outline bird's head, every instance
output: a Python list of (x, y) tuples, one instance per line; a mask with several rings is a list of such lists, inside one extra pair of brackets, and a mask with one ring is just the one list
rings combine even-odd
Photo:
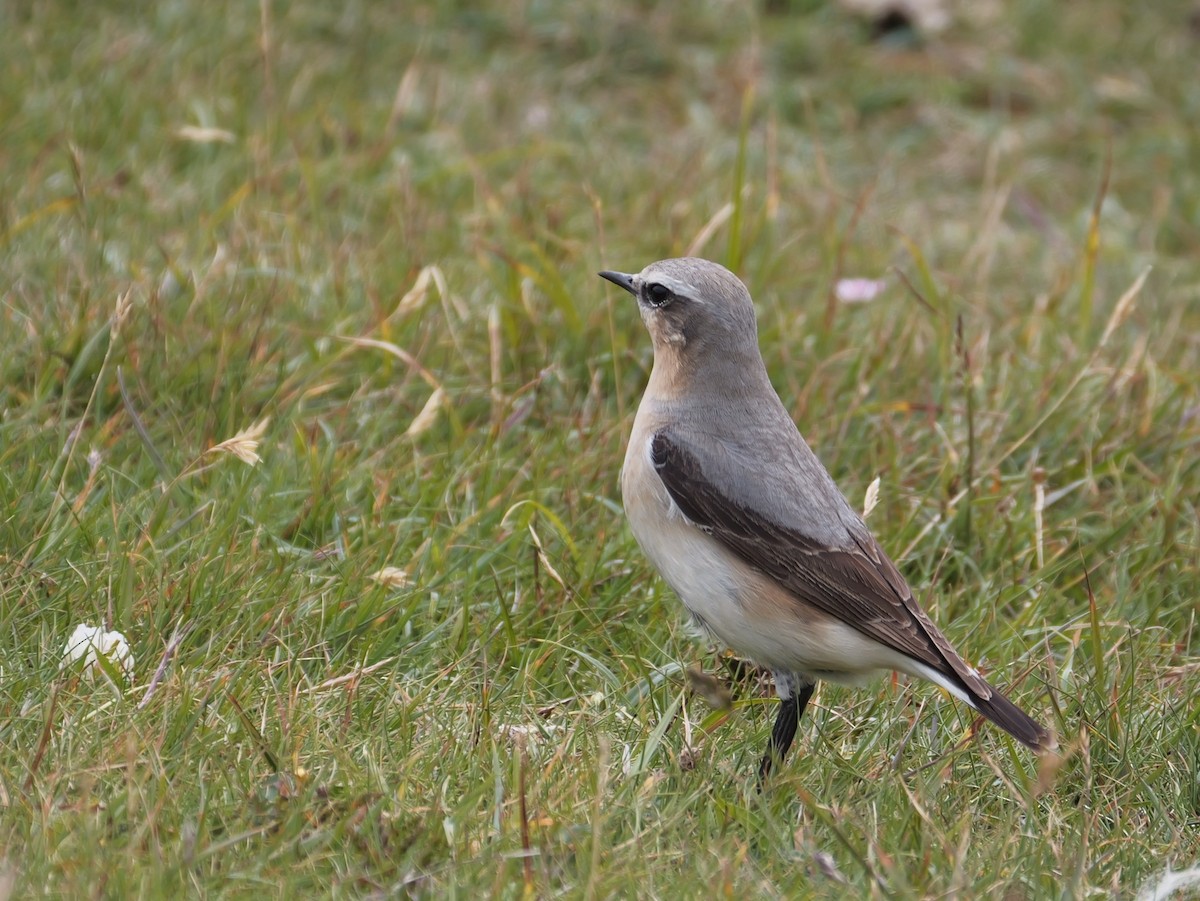
[(603, 270), (600, 276), (630, 292), (637, 300), (641, 315), (652, 338), (657, 362), (666, 362), (667, 357), (692, 367), (703, 366), (705, 359), (715, 355), (719, 357), (737, 357), (749, 353), (758, 357), (756, 320), (752, 299), (744, 284), (724, 266), (699, 258), (678, 258), (654, 262), (635, 275)]

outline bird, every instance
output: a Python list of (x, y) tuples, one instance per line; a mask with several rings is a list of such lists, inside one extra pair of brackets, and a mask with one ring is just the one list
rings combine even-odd
[(805, 441), (770, 381), (760, 350), (754, 305), (747, 287), (725, 266), (698, 257), (656, 261), (635, 274), (606, 270), (597, 274), (633, 295), (653, 345), (653, 366), (633, 424), (619, 480), (624, 510), (636, 542), (703, 632), (740, 656), (772, 672), (779, 703), (769, 742), (756, 772), (760, 791), (771, 770), (783, 764), (818, 680), (859, 685), (877, 671), (897, 671), (935, 683), (1036, 752), (1051, 748), (1052, 734), (991, 685), (964, 660), (917, 602), (908, 584)]

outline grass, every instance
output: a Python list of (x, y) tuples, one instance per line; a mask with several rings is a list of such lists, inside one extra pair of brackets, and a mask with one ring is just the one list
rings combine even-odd
[[(863, 26), (831, 4), (545, 4), (404, 4), (32, 4), (0, 11), (0, 896), (415, 896), (1128, 897), (1159, 872), (1200, 862), (1200, 521), (1200, 149), (1189, 4), (1014, 4), (962, 14), (948, 33), (921, 46), (871, 43)], [(762, 797), (751, 786), (774, 708), (768, 687), (694, 642), (624, 526), (616, 478), (624, 439), (650, 364), (649, 342), (629, 301), (593, 275), (691, 251), (735, 264), (757, 297), (765, 358), (786, 404), (851, 499), (882, 477), (872, 525), (952, 640), (1061, 736), (1063, 760), (1041, 763), (928, 686), (884, 678), (863, 691), (822, 686), (789, 763)], [(136, 657), (134, 680), (121, 688), (58, 667), (66, 638), (80, 621), (123, 631)], [(733, 709), (711, 709), (683, 678), (693, 665), (732, 683)], [(868, 305), (837, 303), (833, 284), (848, 276), (887, 277), (888, 290)], [(212, 448), (267, 418), (256, 467)]]

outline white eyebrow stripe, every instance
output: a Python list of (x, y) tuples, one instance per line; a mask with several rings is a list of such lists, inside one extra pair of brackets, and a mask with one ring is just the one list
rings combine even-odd
[(697, 303), (703, 303), (698, 290), (691, 284), (664, 274), (656, 274), (648, 277), (644, 275), (639, 276), (639, 280), (642, 284), (651, 283), (658, 283), (669, 289), (673, 294), (686, 298)]

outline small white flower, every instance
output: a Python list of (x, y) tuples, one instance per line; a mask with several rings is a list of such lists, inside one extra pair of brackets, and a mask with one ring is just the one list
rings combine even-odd
[(86, 677), (93, 680), (97, 674), (106, 675), (99, 661), (101, 654), (114, 667), (123, 672), (128, 681), (133, 678), (134, 658), (124, 635), (116, 631), (107, 631), (83, 622), (74, 629), (63, 650), (63, 660), (59, 668), (65, 668), (83, 659)]
[(872, 300), (881, 293), (886, 286), (886, 282), (882, 280), (863, 278), (847, 278), (838, 280), (835, 286), (835, 294), (838, 300), (843, 303), (864, 303)]

